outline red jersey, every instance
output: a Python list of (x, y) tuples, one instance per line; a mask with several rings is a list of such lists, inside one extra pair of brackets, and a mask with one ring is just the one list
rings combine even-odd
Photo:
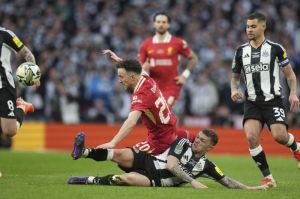
[(170, 111), (168, 106), (157, 85), (153, 79), (147, 75), (142, 75), (131, 97), (131, 108), (130, 112), (137, 110), (142, 112), (141, 118), (144, 124), (148, 128), (148, 133), (147, 142), (152, 146), (150, 147), (156, 148), (157, 152), (164, 152), (171, 144), (176, 138), (176, 118), (174, 114)]
[(185, 40), (168, 34), (165, 38), (163, 42), (159, 42), (157, 36), (150, 37), (144, 40), (140, 48), (138, 59), (142, 64), (149, 58), (150, 66), (150, 75), (156, 82), (163, 94), (163, 95), (167, 101), (170, 96), (174, 96), (176, 100), (179, 96), (181, 86), (177, 85), (174, 78), (179, 75), (178, 67), (180, 59), (180, 55), (183, 55), (184, 57), (188, 57), (192, 51), (188, 46)]

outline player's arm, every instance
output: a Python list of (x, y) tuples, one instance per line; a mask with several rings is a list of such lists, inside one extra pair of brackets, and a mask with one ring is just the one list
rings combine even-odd
[(205, 185), (194, 179), (190, 176), (181, 168), (179, 164), (179, 160), (175, 156), (171, 155), (168, 155), (167, 160), (166, 169), (172, 173), (175, 176), (188, 183), (192, 183), (190, 184), (195, 188), (207, 188)]
[(100, 145), (96, 148), (113, 148), (122, 140), (129, 134), (132, 129), (136, 124), (142, 113), (143, 112), (139, 111), (135, 110), (135, 111), (130, 112), (127, 119), (125, 121), (118, 132), (110, 142)]
[(192, 50), (190, 54), (187, 58), (187, 64), (186, 68), (182, 73), (181, 75), (175, 78), (177, 84), (181, 85), (185, 84), (186, 80), (187, 80), (191, 73), (191, 72), (198, 62), (198, 58), (196, 54), (195, 54)]
[(224, 176), (221, 180), (217, 181), (226, 187), (228, 188), (235, 189), (240, 189), (257, 190), (266, 190), (268, 187), (268, 185), (253, 186), (249, 186), (242, 184), (242, 183), (227, 176)]
[(298, 97), (297, 96), (297, 83), (296, 76), (290, 64), (288, 64), (282, 68), (282, 72), (283, 72), (287, 80), (288, 85), (290, 89), (289, 101), (290, 105), (290, 110), (294, 110), (295, 111), (299, 110), (300, 106)]
[(241, 75), (237, 73), (232, 73), (231, 84), (231, 97), (234, 102), (236, 102), (242, 99), (243, 99), (243, 94), (239, 89)]
[(18, 56), (19, 56), (28, 62), (32, 62), (32, 63), (36, 64), (35, 58), (33, 54), (29, 49), (29, 48), (25, 46), (18, 52)]

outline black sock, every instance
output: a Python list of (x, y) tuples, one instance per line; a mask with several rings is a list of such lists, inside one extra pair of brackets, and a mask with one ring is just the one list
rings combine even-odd
[(106, 176), (100, 177), (95, 177), (93, 181), (94, 184), (105, 185), (112, 185), (111, 180), (111, 179), (113, 175), (111, 174)]
[(291, 148), (292, 151), (296, 151), (297, 149), (297, 144), (295, 140), (293, 141), (295, 142), (291, 143), (293, 144), (287, 147)]
[(89, 153), (86, 158), (90, 158), (95, 160), (96, 161), (103, 161), (107, 160), (108, 150), (106, 149), (101, 149), (89, 148), (88, 151), (89, 149)]
[(23, 120), (24, 117), (24, 113), (23, 109), (20, 108), (16, 108), (15, 111), (16, 119), (19, 123), (21, 127)]
[(252, 156), (253, 160), (254, 160), (261, 171), (264, 177), (269, 175), (272, 173), (270, 173), (268, 164), (266, 158), (264, 151), (262, 150), (260, 153), (255, 156)]

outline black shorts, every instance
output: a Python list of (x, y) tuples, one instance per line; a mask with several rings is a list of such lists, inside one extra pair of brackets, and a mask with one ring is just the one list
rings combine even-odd
[(132, 152), (133, 150), (134, 158), (133, 167), (131, 168), (126, 168), (119, 166), (122, 170), (128, 173), (131, 172), (136, 172), (147, 177), (150, 181), (151, 182), (151, 186), (161, 186), (160, 176), (154, 164), (153, 157), (148, 153), (144, 151), (141, 151), (134, 149), (131, 148)]
[(0, 89), (0, 117), (5, 118), (16, 118), (15, 114), (16, 100), (16, 90), (12, 87), (5, 87)]
[(262, 124), (262, 126), (266, 123), (270, 130), (270, 125), (279, 123), (284, 124), (288, 129), (288, 126), (286, 120), (286, 112), (287, 114), (286, 108), (283, 103), (283, 100), (280, 98), (276, 98), (269, 101), (261, 101), (263, 102), (252, 101), (246, 100), (244, 104), (244, 114), (243, 125), (247, 119), (255, 119), (259, 120)]

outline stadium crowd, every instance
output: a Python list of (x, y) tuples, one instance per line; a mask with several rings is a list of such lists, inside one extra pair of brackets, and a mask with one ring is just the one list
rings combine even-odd
[[(114, 64), (100, 52), (105, 49), (111, 49), (124, 58), (136, 58), (140, 44), (145, 38), (153, 34), (152, 17), (155, 12), (164, 10), (168, 12), (172, 19), (170, 32), (184, 38), (199, 58), (199, 62), (181, 93), (181, 97), (174, 109), (181, 122), (187, 125), (205, 126), (214, 125), (242, 127), (242, 104), (233, 104), (230, 97), (231, 62), (235, 51), (241, 41), (247, 42), (245, 31), (245, 21), (248, 14), (254, 11), (260, 11), (266, 14), (269, 20), (267, 38), (282, 44), (286, 48), (291, 63), (298, 78), (298, 94), (300, 95), (300, 1), (266, 0), (259, 1), (255, 0), (151, 0), (79, 0), (75, 1), (69, 0), (2, 0), (0, 8), (0, 25), (14, 31), (34, 53), (36, 60), (42, 71), (41, 86), (37, 89), (33, 87), (21, 88), (19, 90), (24, 99), (34, 104), (37, 111), (26, 118), (51, 122), (75, 123), (84, 122), (94, 122), (117, 123), (126, 119), (130, 106), (130, 95), (123, 90), (117, 80)], [(300, 126), (300, 112), (288, 114), (288, 121), (291, 126)], [(21, 63), (14, 62), (14, 67)]]

